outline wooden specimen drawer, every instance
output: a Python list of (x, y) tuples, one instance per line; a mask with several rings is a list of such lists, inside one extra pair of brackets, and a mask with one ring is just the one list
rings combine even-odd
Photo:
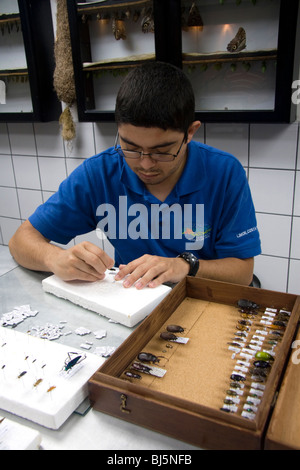
[[(94, 409), (98, 410), (204, 448), (217, 449), (261, 449), (264, 445), (264, 437), (277, 392), (285, 369), (300, 313), (300, 296), (197, 278), (188, 277), (176, 286), (151, 314), (146, 318), (91, 378), (89, 382), (89, 396)], [(180, 325), (184, 331), (173, 333), (177, 338), (188, 338), (187, 343), (170, 340), (164, 335), (170, 325)], [(243, 313), (237, 303), (241, 299), (246, 299), (257, 305)], [(149, 363), (148, 356), (137, 358), (142, 351), (156, 356)]]
[(265, 443), (265, 449), (270, 450), (300, 450), (300, 365), (300, 329), (298, 329), (297, 335), (295, 341), (292, 346), (291, 353), (286, 372), (285, 372), (279, 393), (266, 436)]

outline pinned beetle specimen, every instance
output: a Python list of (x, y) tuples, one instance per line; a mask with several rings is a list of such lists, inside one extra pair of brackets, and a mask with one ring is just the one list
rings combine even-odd
[(241, 309), (245, 309), (247, 310), (251, 309), (255, 310), (259, 308), (260, 306), (254, 302), (246, 299), (239, 299), (237, 303), (238, 305)]
[(260, 360), (256, 360), (258, 361), (254, 361), (253, 364), (256, 368), (261, 368), (266, 369), (271, 367), (270, 363), (268, 361)]
[(85, 354), (81, 354), (74, 352), (69, 352), (68, 354), (68, 358), (65, 360), (63, 370), (67, 372), (71, 370), (74, 366), (80, 363), (85, 359), (86, 359), (86, 355)]
[(255, 358), (259, 360), (272, 361), (274, 360), (274, 357), (270, 354), (264, 351), (259, 351), (255, 354)]
[(176, 341), (178, 337), (174, 334), (170, 332), (163, 332), (160, 334), (160, 338), (161, 338), (168, 341)]
[(184, 328), (178, 325), (168, 325), (166, 328), (168, 332), (176, 333), (177, 332), (183, 332), (184, 330)]
[(18, 379), (22, 378), (27, 372), (28, 371), (24, 371), (22, 372), (18, 375)]
[(156, 357), (158, 356), (156, 356), (151, 353), (143, 352), (142, 352), (137, 355), (138, 359), (143, 362), (151, 362), (153, 363), (160, 362), (160, 361), (159, 357), (164, 357), (162, 356)]
[(124, 374), (129, 377), (131, 378), (140, 379), (142, 378), (140, 374), (137, 374), (130, 371), (125, 371), (125, 373)]
[(247, 380), (246, 379), (243, 375), (239, 374), (233, 374), (229, 377), (235, 382), (239, 382)]
[(131, 367), (136, 370), (146, 373), (150, 373), (151, 369), (151, 368), (142, 364), (135, 362), (134, 362)]
[(35, 388), (42, 383), (43, 379), (39, 378), (41, 379), (35, 380), (37, 381), (33, 384), (33, 388), (34, 386)]

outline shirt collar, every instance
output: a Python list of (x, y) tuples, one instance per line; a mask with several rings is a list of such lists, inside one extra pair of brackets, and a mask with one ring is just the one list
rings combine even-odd
[(206, 171), (202, 156), (201, 144), (194, 141), (191, 141), (188, 145), (188, 153), (187, 157), (186, 164), (180, 178), (177, 183), (175, 187), (178, 197), (182, 196), (198, 191), (205, 184), (206, 176)]

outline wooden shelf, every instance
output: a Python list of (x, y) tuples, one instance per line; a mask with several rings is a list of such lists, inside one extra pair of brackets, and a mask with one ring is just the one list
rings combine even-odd
[(234, 53), (226, 52), (220, 52), (203, 54), (195, 53), (183, 53), (182, 56), (183, 60), (183, 64), (203, 64), (219, 62), (242, 62), (246, 60), (249, 61), (254, 61), (277, 60), (277, 49), (272, 49), (270, 50), (253, 51), (245, 52)]
[(28, 69), (24, 68), (26, 69), (21, 68), (23, 69), (16, 69), (4, 70), (0, 70), (0, 77), (8, 77), (17, 76), (19, 77), (24, 76), (28, 76)]
[(130, 56), (122, 58), (115, 58), (113, 59), (100, 61), (92, 63), (84, 63), (83, 66), (85, 72), (105, 70), (109, 69), (124, 68), (132, 67), (137, 65), (148, 61), (155, 60), (155, 54), (141, 54), (143, 55)]
[[(0, 79), (7, 82), (7, 98), (6, 106), (0, 107), (0, 122), (48, 122), (58, 119), (61, 112), (61, 106), (53, 88), (53, 80), (54, 60), (53, 49), (54, 39), (51, 10), (50, 0), (18, 0), (18, 12), (0, 14), (0, 34), (5, 35), (1, 52)], [(26, 87), (20, 86), (26, 83)], [(14, 58), (12, 62), (9, 57)], [(16, 88), (20, 88), (17, 93)]]
[[(235, 54), (231, 53), (221, 52), (205, 54), (191, 53), (183, 53), (182, 57), (184, 65), (203, 64), (222, 62), (233, 62), (256, 61), (277, 60), (277, 49), (272, 49), (273, 50), (244, 52)], [(129, 56), (122, 58), (115, 58), (94, 62), (87, 62), (82, 65), (85, 72), (97, 71), (133, 67), (137, 65), (148, 61), (155, 60), (155, 54), (143, 54), (141, 55)]]
[(4, 14), (0, 15), (0, 27), (4, 22), (4, 24), (9, 23), (21, 22), (20, 21), (20, 17), (19, 13), (14, 13), (16, 14)]
[(83, 3), (77, 3), (78, 10), (78, 14), (92, 14), (96, 13), (101, 10), (112, 9), (117, 9), (126, 7), (130, 8), (149, 4), (153, 4), (151, 0), (136, 0), (131, 2), (127, 0), (120, 0), (117, 2), (113, 0), (108, 0), (104, 2), (90, 2), (92, 3), (87, 2), (87, 4)]

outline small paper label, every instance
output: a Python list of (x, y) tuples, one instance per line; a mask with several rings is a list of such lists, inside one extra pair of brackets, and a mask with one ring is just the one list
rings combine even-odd
[(177, 339), (173, 340), (169, 340), (172, 342), (186, 344), (189, 340), (189, 338), (181, 337), (177, 337)]
[(167, 371), (164, 369), (158, 367), (146, 365), (142, 363), (136, 362), (132, 364), (131, 369), (138, 371), (158, 377), (163, 377)]

